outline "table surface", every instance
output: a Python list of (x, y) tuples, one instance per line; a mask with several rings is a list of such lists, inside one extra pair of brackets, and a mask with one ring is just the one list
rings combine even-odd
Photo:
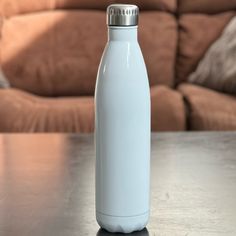
[[(94, 185), (95, 159), (93, 135), (33, 134), (8, 134), (0, 136), (0, 236), (7, 236), (69, 236), (73, 235), (80, 236), (98, 236), (113, 235), (99, 229), (95, 219), (95, 206)], [(151, 180), (151, 210), (150, 221), (145, 231), (131, 235), (142, 236), (154, 235), (159, 236), (197, 236), (201, 235), (208, 236), (236, 236), (236, 132), (226, 132), (198, 133), (191, 132), (187, 133), (160, 133), (152, 135)]]

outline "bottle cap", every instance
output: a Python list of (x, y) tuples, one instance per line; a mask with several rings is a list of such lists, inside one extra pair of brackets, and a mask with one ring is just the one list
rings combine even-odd
[(139, 9), (136, 5), (122, 4), (111, 4), (113, 5), (109, 5), (107, 9), (107, 24), (110, 26), (134, 26), (138, 25), (138, 19)]

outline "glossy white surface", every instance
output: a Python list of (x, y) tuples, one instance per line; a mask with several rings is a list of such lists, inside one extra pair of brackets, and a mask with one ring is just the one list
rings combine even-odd
[[(140, 229), (140, 218), (135, 225), (135, 220), (131, 220), (127, 221), (126, 217), (132, 217), (145, 214), (149, 211), (149, 192), (150, 164), (150, 96), (148, 79), (145, 64), (143, 58), (137, 39), (137, 27), (109, 27), (109, 39), (104, 52), (99, 68), (97, 79), (95, 98), (96, 112), (96, 203), (97, 219), (101, 226), (113, 232), (122, 229), (122, 233)], [(109, 221), (109, 228), (107, 228), (103, 218), (99, 221), (100, 215), (98, 213), (111, 217)], [(124, 217), (126, 220), (122, 221), (113, 221), (114, 217)], [(143, 222), (143, 227), (147, 224), (147, 216)], [(125, 221), (125, 225), (116, 225), (121, 223)]]

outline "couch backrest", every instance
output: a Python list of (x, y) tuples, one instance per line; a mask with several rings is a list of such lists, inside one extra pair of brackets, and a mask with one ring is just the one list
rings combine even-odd
[(174, 83), (174, 70), (177, 42), (177, 25), (175, 16), (176, 10), (176, 0), (135, 0), (131, 1), (85, 0), (42, 0), (38, 1), (26, 0), (1, 0), (1, 13), (4, 18), (4, 23), (1, 31), (2, 35), (0, 43), (1, 53), (1, 62), (3, 70), (9, 79), (12, 86), (37, 94), (46, 96), (91, 95), (94, 93), (97, 69), (106, 41), (107, 36), (105, 21), (105, 10), (108, 4), (121, 2), (137, 4), (142, 10), (139, 29), (140, 41), (149, 74), (150, 82), (151, 85), (160, 84), (165, 84), (171, 87)]
[(5, 16), (11, 16), (28, 13), (33, 13), (38, 11), (42, 11), (60, 9), (88, 9), (105, 10), (108, 5), (114, 3), (127, 3), (134, 4), (138, 5), (141, 10), (159, 10), (163, 11), (176, 12), (176, 0), (128, 0), (124, 1), (120, 0), (40, 0), (36, 1), (32, 0), (1, 0), (0, 4), (0, 8), (2, 12)]
[(1, 43), (1, 62), (3, 70), (9, 80), (12, 87), (22, 89), (39, 95), (46, 96), (92, 95), (94, 88), (97, 68), (102, 51), (106, 41), (106, 29), (104, 25), (105, 19), (103, 12), (97, 11), (46, 11), (16, 16), (5, 20), (3, 25)]
[(105, 9), (109, 4), (123, 2), (137, 4), (141, 9), (139, 33), (139, 39), (146, 63), (151, 85), (162, 84), (172, 86), (186, 80), (189, 74), (194, 70), (208, 48), (219, 36), (225, 26), (235, 14), (236, 0), (179, 0), (177, 8), (176, 0), (129, 0), (125, 1), (93, 0), (42, 0), (38, 1), (26, 0), (0, 0), (0, 11), (3, 21), (0, 42), (0, 63), (12, 86), (37, 94), (45, 96), (92, 95), (94, 92), (97, 69), (106, 41)]
[(199, 62), (204, 55), (207, 50), (211, 45), (220, 35), (226, 25), (235, 14), (236, 6), (236, 0), (179, 0), (178, 5), (178, 24), (179, 28), (178, 37), (178, 44), (176, 64), (176, 84), (186, 81), (191, 72), (195, 70)]
[(178, 11), (180, 14), (187, 13), (199, 13), (212, 14), (223, 13), (221, 12), (236, 10), (236, 0), (179, 0), (178, 3)]

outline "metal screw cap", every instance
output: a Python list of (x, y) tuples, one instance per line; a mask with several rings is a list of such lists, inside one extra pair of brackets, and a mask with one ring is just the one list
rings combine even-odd
[(107, 9), (107, 24), (110, 26), (134, 26), (138, 25), (138, 21), (139, 9), (136, 5), (122, 4), (111, 4), (113, 5), (109, 5)]

